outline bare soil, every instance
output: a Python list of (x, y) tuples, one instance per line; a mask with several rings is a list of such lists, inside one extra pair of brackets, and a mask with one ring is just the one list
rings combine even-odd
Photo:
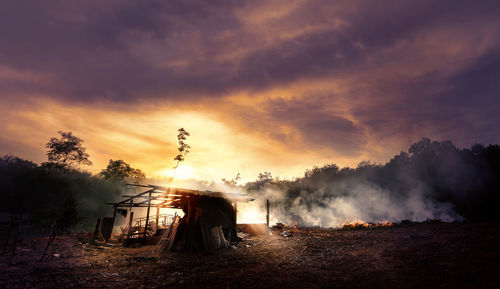
[(291, 229), (291, 237), (280, 236), (278, 231), (274, 231), (272, 236), (250, 236), (230, 249), (207, 252), (178, 252), (159, 257), (152, 254), (153, 246), (128, 248), (118, 245), (90, 244), (82, 243), (75, 237), (58, 238), (45, 262), (38, 262), (40, 251), (47, 239), (33, 240), (19, 247), (19, 255), (9, 259), (3, 257), (0, 264), (0, 288), (500, 288), (500, 223), (465, 224), (455, 223), (438, 223), (433, 224), (409, 224), (386, 228), (343, 230), (312, 228)]

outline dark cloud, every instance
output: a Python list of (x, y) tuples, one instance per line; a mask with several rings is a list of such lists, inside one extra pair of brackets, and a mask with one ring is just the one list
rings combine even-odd
[(437, 139), (452, 139), (462, 146), (469, 146), (475, 142), (488, 143), (500, 141), (496, 126), (500, 119), (497, 113), (499, 85), (495, 78), (495, 71), (500, 71), (500, 58), (498, 52), (489, 52), (475, 60), (467, 67), (450, 75), (439, 71), (433, 71), (415, 78), (411, 78), (385, 84), (373, 94), (378, 94), (382, 91), (394, 97), (386, 101), (375, 102), (364, 106), (357, 106), (353, 111), (355, 118), (365, 125), (368, 130), (375, 132), (378, 140), (400, 138), (407, 138), (407, 143), (413, 142), (425, 135)]
[[(141, 97), (162, 97), (220, 95), (235, 89), (260, 89), (293, 81), (300, 78), (352, 73), (357, 69), (363, 69), (368, 58), (378, 57), (381, 49), (392, 47), (399, 39), (411, 39), (417, 33), (461, 21), (471, 21), (493, 15), (495, 2), (483, 2), (479, 4), (458, 1), (437, 3), (433, 1), (395, 2), (350, 1), (337, 3), (312, 1), (281, 17), (276, 17), (261, 26), (246, 26), (234, 12), (253, 4), (236, 4), (232, 1), (126, 1), (88, 2), (70, 5), (62, 1), (50, 1), (39, 4), (20, 1), (3, 1), (0, 14), (1, 51), (0, 60), (2, 64), (13, 68), (51, 75), (54, 81), (49, 83), (25, 84), (28, 91), (41, 91), (59, 97), (77, 99), (107, 98), (117, 100), (132, 100)], [(234, 50), (247, 48), (248, 42), (257, 46), (245, 52), (240, 60), (217, 61)], [(265, 37), (252, 29), (269, 29), (272, 45), (267, 45)], [(304, 33), (287, 38), (279, 35), (279, 31), (293, 33), (305, 28)], [(4, 90), (22, 90), (18, 83), (5, 83)], [(344, 24), (332, 24), (332, 18)]]
[(366, 137), (362, 129), (358, 127), (351, 121), (343, 117), (325, 111), (324, 103), (304, 100), (276, 100), (268, 103), (266, 108), (273, 119), (279, 123), (290, 125), (298, 130), (303, 139), (303, 141), (309, 149), (327, 146), (336, 151), (346, 156), (351, 156), (359, 152), (366, 143)]
[[(125, 103), (155, 99), (188, 102), (206, 98), (217, 99), (243, 90), (255, 94), (300, 82), (323, 80), (339, 83), (345, 94), (332, 93), (329, 88), (316, 87), (328, 97), (319, 97), (314, 93), (296, 94), (297, 101), (290, 103), (268, 103), (266, 119), (271, 123), (284, 122), (298, 130), (309, 143), (324, 144), (346, 154), (354, 154), (368, 142), (368, 135), (377, 135), (379, 140), (412, 135), (412, 142), (423, 136), (466, 139), (473, 135), (483, 142), (499, 142), (498, 133), (492, 133), (498, 120), (494, 107), (498, 106), (499, 42), (496, 35), (500, 26), (498, 1), (315, 1), (196, 1), (88, 1), (76, 3), (61, 1), (28, 2), (20, 1), (1, 1), (0, 8), (0, 90), (2, 97), (19, 101), (21, 95), (42, 95), (68, 102), (87, 102), (104, 99)], [(344, 99), (356, 123), (326, 109), (340, 98)], [(278, 133), (276, 139), (285, 136)]]
[[(203, 80), (203, 75), (195, 73), (188, 74), (178, 73), (175, 69), (159, 66), (161, 60), (172, 61), (180, 57), (192, 57), (194, 48), (200, 50), (206, 49), (201, 42), (199, 47), (186, 47), (186, 42), (192, 41), (193, 34), (199, 34), (207, 38), (224, 28), (217, 24), (217, 17), (225, 15), (227, 9), (214, 10), (211, 6), (191, 1), (164, 2), (160, 1), (97, 2), (88, 2), (74, 6), (57, 1), (45, 2), (39, 6), (17, 1), (4, 2), (0, 8), (0, 32), (1, 36), (0, 63), (16, 70), (23, 70), (50, 75), (54, 82), (34, 84), (27, 82), (24, 89), (29, 92), (42, 92), (61, 98), (67, 98), (75, 100), (87, 100), (105, 98), (117, 100), (132, 100), (142, 97), (157, 97), (161, 95), (169, 96), (179, 92), (198, 92), (214, 90), (212, 82)], [(20, 84), (10, 82), (3, 86), (4, 92), (21, 90)], [(221, 25), (231, 25), (230, 21), (222, 21)], [(154, 55), (161, 55), (160, 59), (154, 59)], [(142, 45), (144, 49), (136, 49)]]

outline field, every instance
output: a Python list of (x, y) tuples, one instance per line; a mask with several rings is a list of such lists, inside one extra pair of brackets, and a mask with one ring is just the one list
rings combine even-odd
[(79, 241), (77, 237), (65, 237), (57, 240), (45, 262), (35, 261), (45, 240), (32, 241), (19, 246), (21, 255), (8, 260), (4, 258), (0, 266), (0, 288), (227, 288), (498, 288), (500, 283), (500, 227), (498, 223), (429, 223), (425, 224), (408, 224), (385, 228), (341, 230), (314, 228), (298, 228), (289, 230), (290, 237), (281, 236), (277, 230), (270, 236), (249, 236), (232, 248), (209, 252), (188, 252), (170, 253), (160, 258), (152, 254), (153, 246), (126, 248), (120, 245), (92, 244)]

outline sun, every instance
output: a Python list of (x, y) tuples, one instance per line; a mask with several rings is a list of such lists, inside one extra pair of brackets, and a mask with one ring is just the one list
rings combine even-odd
[(159, 171), (158, 174), (159, 175), (165, 178), (169, 179), (171, 178), (183, 180), (190, 179), (194, 178), (195, 174), (194, 175), (194, 170), (191, 166), (183, 164), (180, 164), (177, 168), (177, 169), (170, 168), (166, 168)]

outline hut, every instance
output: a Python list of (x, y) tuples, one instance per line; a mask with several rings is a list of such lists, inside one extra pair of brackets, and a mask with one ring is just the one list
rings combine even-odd
[(124, 208), (145, 207), (147, 210), (143, 229), (132, 232), (132, 217), (131, 217), (127, 234), (128, 238), (138, 235), (142, 238), (138, 240), (147, 241), (150, 223), (150, 208), (156, 208), (156, 225), (158, 226), (161, 208), (181, 209), (185, 215), (182, 217), (175, 215), (170, 226), (159, 236), (158, 247), (159, 252), (172, 251), (197, 250), (210, 250), (229, 246), (229, 241), (236, 241), (237, 203), (253, 201), (253, 199), (240, 194), (205, 191), (149, 185), (130, 185), (146, 189), (135, 195), (125, 195), (126, 199), (116, 203), (108, 203), (114, 207), (113, 221), (116, 216), (116, 212)]

